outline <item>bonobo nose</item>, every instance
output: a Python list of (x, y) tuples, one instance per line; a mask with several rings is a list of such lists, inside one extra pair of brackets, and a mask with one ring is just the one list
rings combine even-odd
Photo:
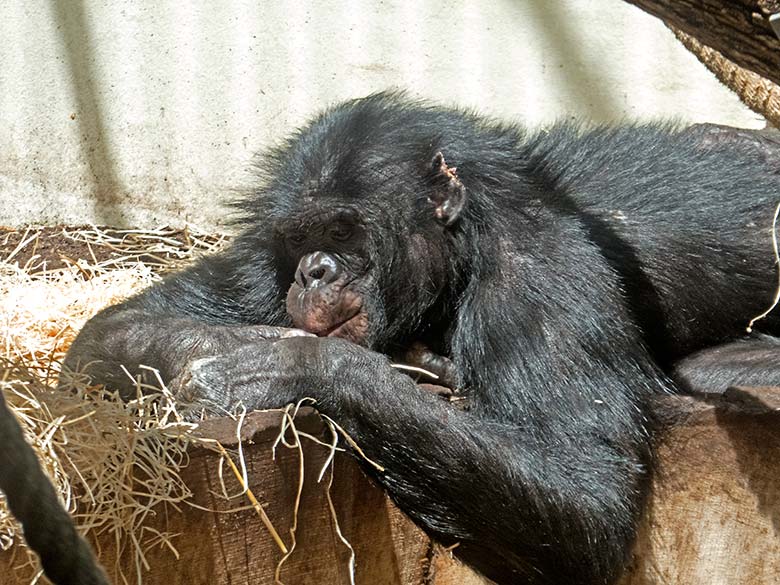
[(309, 289), (330, 284), (336, 280), (340, 273), (340, 266), (334, 257), (329, 254), (322, 252), (316, 252), (303, 256), (299, 262), (295, 275), (295, 279), (300, 288)]

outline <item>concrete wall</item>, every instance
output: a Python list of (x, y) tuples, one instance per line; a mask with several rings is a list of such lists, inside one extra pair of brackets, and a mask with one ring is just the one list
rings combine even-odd
[(415, 94), (477, 107), (484, 111), (536, 125), (567, 116), (604, 120), (669, 117), (761, 128), (764, 120), (749, 111), (688, 53), (660, 22), (620, 0), (364, 0), (182, 2), (81, 0), (7, 0), (0, 5), (0, 225), (61, 222), (148, 226), (189, 221), (205, 227), (220, 227), (225, 217), (219, 205), (251, 180), (246, 170), (254, 152), (273, 142), (324, 104), (389, 87), (407, 87)]

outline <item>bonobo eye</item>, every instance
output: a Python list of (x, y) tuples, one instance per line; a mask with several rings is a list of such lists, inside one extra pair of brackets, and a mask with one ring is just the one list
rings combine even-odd
[(353, 232), (353, 228), (348, 225), (340, 224), (335, 226), (331, 229), (329, 233), (331, 238), (336, 241), (340, 242), (344, 242), (348, 240), (352, 237)]
[(307, 235), (303, 232), (293, 232), (289, 234), (288, 233), (287, 238), (290, 243), (296, 246), (302, 245), (307, 239)]

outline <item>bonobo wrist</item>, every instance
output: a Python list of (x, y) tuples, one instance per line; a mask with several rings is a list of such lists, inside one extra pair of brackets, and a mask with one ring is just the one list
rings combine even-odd
[(366, 375), (368, 379), (375, 378), (381, 368), (389, 366), (389, 359), (384, 355), (373, 351), (343, 339), (335, 338), (319, 338), (320, 343), (319, 354), (329, 378), (354, 380), (358, 376)]
[(225, 366), (224, 356), (210, 356), (196, 359), (189, 362), (179, 375), (171, 381), (169, 385), (179, 400), (186, 404), (190, 404), (207, 407), (211, 404), (224, 407), (235, 404), (229, 383), (226, 378), (227, 370)]

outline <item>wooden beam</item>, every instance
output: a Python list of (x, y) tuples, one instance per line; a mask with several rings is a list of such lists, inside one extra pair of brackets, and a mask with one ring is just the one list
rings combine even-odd
[(772, 0), (628, 0), (627, 1), (658, 17), (671, 27), (692, 36), (704, 44), (716, 50), (731, 61), (776, 83), (780, 83), (780, 42), (769, 22), (769, 15), (780, 10), (780, 2)]

